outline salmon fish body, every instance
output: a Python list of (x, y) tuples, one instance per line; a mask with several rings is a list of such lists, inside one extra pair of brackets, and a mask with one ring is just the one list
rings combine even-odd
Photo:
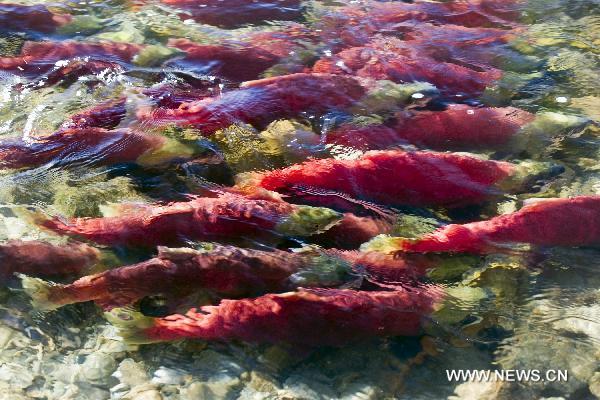
[(150, 342), (186, 339), (199, 339), (215, 341), (225, 341), (238, 340), (257, 343), (288, 343), (300, 346), (338, 346), (372, 337), (408, 335), (420, 334), (422, 318), (430, 313), (441, 296), (435, 291), (418, 288), (389, 291), (375, 291), (371, 292), (339, 289), (307, 289), (280, 294), (269, 294), (252, 299), (224, 300), (217, 306), (207, 306), (191, 310), (184, 315), (174, 315), (158, 319), (136, 317), (115, 308), (109, 316), (110, 321), (121, 326), (121, 335), (131, 342)]
[(459, 149), (493, 149), (506, 146), (522, 127), (534, 120), (535, 115), (513, 107), (495, 108), (488, 107), (482, 108), (475, 108), (464, 105), (452, 105), (444, 112), (426, 111), (417, 113), (410, 118), (399, 120), (395, 128), (408, 142), (434, 149), (454, 150)]
[(67, 14), (58, 14), (52, 12), (42, 5), (24, 5), (5, 3), (0, 3), (0, 30), (32, 31), (46, 33), (52, 33), (59, 27), (64, 25), (71, 21), (72, 17)]
[[(452, 39), (455, 34), (451, 29), (471, 29), (471, 33), (480, 29), (489, 30), (494, 29), (509, 32), (506, 28), (519, 29), (518, 20), (520, 16), (520, 2), (480, 2), (472, 1), (450, 2), (436, 2), (428, 1), (408, 3), (397, 1), (392, 2), (370, 2), (365, 5), (351, 5), (340, 8), (331, 8), (319, 15), (319, 20), (316, 25), (322, 36), (336, 52), (344, 48), (362, 46), (368, 43), (375, 34), (384, 32), (399, 35), (404, 33), (408, 26), (413, 26), (415, 31), (422, 31), (426, 34), (431, 34), (430, 25), (434, 25), (445, 31), (444, 39)], [(461, 46), (461, 40), (466, 39), (463, 35), (455, 40), (457, 46)], [(409, 35), (406, 40), (412, 39)]]
[(326, 251), (326, 254), (332, 257), (337, 257), (349, 263), (354, 273), (375, 285), (380, 287), (399, 286), (405, 285), (412, 286), (416, 285), (417, 280), (425, 276), (427, 270), (435, 266), (437, 261), (420, 254), (405, 254), (400, 257), (377, 251), (367, 251), (345, 250), (330, 249)]
[(271, 67), (294, 54), (294, 52), (305, 48), (305, 44), (314, 40), (304, 28), (292, 26), (286, 31), (259, 32), (242, 37), (238, 40), (226, 40), (219, 44), (211, 45), (195, 43), (187, 39), (169, 39), (168, 46), (173, 47), (186, 53), (182, 60), (186, 66), (190, 65), (194, 67), (198, 65), (211, 74), (233, 81), (241, 82), (258, 79), (261, 74)]
[(534, 120), (535, 115), (513, 107), (495, 108), (490, 107), (478, 108), (465, 105), (455, 104), (442, 111), (419, 111), (405, 115), (398, 115), (395, 122), (389, 126), (381, 125), (358, 127), (347, 125), (327, 133), (326, 139), (327, 143), (348, 146), (362, 150), (384, 149), (401, 144), (408, 143), (435, 150), (473, 150), (507, 148), (514, 136), (518, 134), (521, 128)]
[(401, 35), (407, 46), (415, 48), (421, 53), (441, 62), (448, 62), (464, 66), (475, 70), (493, 67), (504, 69), (507, 65), (504, 59), (518, 59), (516, 54), (511, 52), (510, 48), (506, 45), (515, 39), (522, 32), (523, 28), (514, 28), (510, 30), (491, 28), (469, 28), (457, 25), (437, 25), (426, 23), (415, 24), (411, 22), (394, 25), (393, 31)]
[[(33, 82), (29, 83), (28, 87), (33, 89), (48, 85), (61, 84), (70, 84), (82, 77), (90, 75), (99, 75), (108, 72), (120, 72), (123, 70), (120, 62), (84, 58), (86, 59), (76, 58), (60, 63), (54, 65), (50, 71)], [(44, 67), (40, 65), (40, 72)]]
[(0, 165), (4, 168), (17, 168), (34, 167), (48, 163), (52, 163), (60, 165), (76, 163), (86, 163), (102, 165), (109, 165), (127, 162), (134, 162), (144, 154), (160, 148), (166, 140), (162, 137), (157, 135), (151, 135), (129, 129), (109, 130), (98, 128), (73, 128), (59, 131), (51, 135), (38, 138), (10, 138), (0, 141)]
[(483, 160), (469, 155), (423, 151), (387, 150), (389, 151), (369, 151), (356, 160), (321, 159), (309, 161), (281, 169), (257, 173), (248, 177), (248, 181), (268, 190), (283, 192), (296, 185), (339, 191), (356, 198), (388, 205), (437, 206), (454, 206), (480, 203), (499, 193), (499, 185), (516, 172), (516, 165), (506, 162)]
[[(105, 101), (81, 111), (71, 116), (61, 125), (61, 130), (90, 128), (98, 128), (113, 129), (118, 127), (127, 114), (127, 96)], [(203, 87), (199, 87), (187, 84), (161, 84), (142, 91), (142, 95), (147, 97), (150, 103), (158, 107), (169, 109), (177, 109), (181, 104), (195, 100), (213, 96), (215, 88), (207, 84)], [(142, 107), (147, 104), (141, 104)]]
[(161, 0), (162, 3), (173, 7), (182, 10), (181, 18), (186, 19), (190, 18), (198, 22), (206, 24), (229, 28), (251, 23), (254, 24), (272, 20), (292, 20), (301, 16), (300, 4), (300, 0), (269, 0), (258, 2), (251, 0), (211, 0), (200, 3), (192, 0)]
[(55, 245), (47, 242), (35, 240), (29, 241), (12, 240), (0, 245), (0, 260), (1, 266), (0, 279), (4, 281), (11, 278), (14, 273), (21, 273), (44, 278), (78, 275), (99, 261), (99, 250), (82, 243), (69, 243), (62, 245)]
[(500, 70), (490, 67), (475, 69), (449, 62), (441, 62), (434, 59), (397, 38), (378, 38), (365, 46), (350, 48), (342, 51), (331, 57), (327, 56), (318, 61), (313, 68), (313, 72), (324, 73), (348, 74), (364, 78), (370, 78), (378, 80), (388, 80), (398, 83), (422, 81), (429, 82), (445, 93), (462, 93), (472, 95), (479, 95), (490, 85), (501, 78), (502, 74)]
[(519, 28), (508, 30), (496, 28), (474, 27), (468, 27), (460, 25), (446, 24), (442, 25), (424, 22), (416, 24), (410, 20), (405, 23), (394, 24), (394, 31), (403, 34), (402, 39), (413, 44), (418, 44), (422, 45), (439, 43), (444, 49), (448, 46), (453, 46), (461, 49), (476, 46), (502, 45), (507, 43), (514, 38), (515, 34), (519, 32)]
[(289, 286), (288, 278), (306, 264), (306, 257), (297, 253), (291, 253), (279, 250), (265, 251), (215, 245), (211, 250), (203, 251), (184, 248), (178, 249), (160, 248), (157, 257), (143, 262), (110, 270), (97, 274), (83, 277), (68, 285), (44, 285), (43, 281), (24, 278), (24, 285), (38, 304), (46, 308), (54, 308), (68, 304), (87, 301), (94, 301), (106, 310), (131, 304), (146, 296), (160, 294), (167, 294), (180, 297), (199, 290), (209, 290), (221, 297), (243, 297), (286, 290)]
[(350, 123), (346, 123), (326, 132), (325, 135), (325, 142), (330, 145), (347, 147), (363, 151), (372, 150), (383, 150), (400, 145), (409, 144), (409, 141), (401, 133), (396, 130), (393, 124), (388, 125), (382, 124), (367, 125), (361, 126)]
[(397, 239), (397, 243), (399, 251), (424, 253), (429, 252), (448, 252), (489, 253), (507, 251), (516, 244), (527, 244), (539, 246), (600, 246), (600, 196), (580, 196), (582, 197), (546, 199), (527, 205), (516, 212), (495, 217), (489, 220), (463, 224), (452, 224), (441, 228), (434, 232), (416, 240)]
[(252, 47), (266, 51), (281, 58), (289, 56), (295, 50), (304, 48), (308, 45), (318, 44), (320, 39), (319, 33), (309, 28), (305, 25), (298, 23), (287, 23), (279, 29), (253, 32), (241, 38), (244, 42), (249, 43)]
[(144, 90), (143, 94), (149, 97), (154, 105), (161, 108), (172, 109), (176, 109), (183, 104), (217, 95), (220, 91), (217, 84), (206, 82), (200, 85), (186, 84), (164, 84)]
[(83, 277), (70, 284), (64, 285), (52, 284), (33, 278), (23, 277), (23, 286), (32, 297), (37, 307), (50, 309), (77, 302), (93, 301), (107, 310), (132, 304), (146, 296), (161, 294), (175, 299), (200, 290), (208, 291), (222, 298), (240, 298), (290, 290), (299, 286), (339, 286), (354, 275), (364, 276), (374, 282), (403, 282), (423, 275), (424, 263), (411, 259), (403, 259), (380, 253), (375, 254), (334, 250), (324, 251), (305, 250), (296, 252), (273, 250), (266, 251), (218, 245), (213, 245), (205, 250), (160, 248), (157, 257), (137, 264), (121, 267), (93, 275)]
[(456, 2), (445, 2), (419, 1), (411, 4), (402, 2), (395, 2), (375, 3), (365, 11), (370, 19), (380, 25), (398, 23), (407, 21), (424, 22), (434, 22), (440, 24), (453, 24), (467, 27), (506, 28), (514, 26), (520, 17), (520, 1), (475, 0)]
[(205, 69), (212, 74), (229, 80), (241, 82), (258, 78), (260, 74), (275, 64), (279, 61), (279, 57), (267, 51), (247, 45), (239, 46), (207, 45), (198, 45), (186, 39), (170, 39), (168, 45), (176, 48), (185, 51), (186, 55), (184, 61), (194, 66), (198, 64), (205, 65)]
[(127, 112), (126, 103), (126, 97), (105, 101), (73, 115), (66, 121), (62, 124), (61, 129), (77, 129), (96, 128), (113, 129), (117, 127), (125, 116)]
[(362, 244), (367, 242), (377, 235), (390, 233), (392, 229), (393, 224), (383, 219), (378, 219), (366, 216), (358, 216), (351, 213), (344, 213), (342, 220), (337, 224), (326, 231), (313, 237), (313, 241), (325, 247), (343, 249), (349, 250), (356, 249)]
[[(179, 83), (173, 84), (167, 83), (154, 86), (143, 90), (141, 94), (147, 98), (150, 104), (159, 107), (169, 109), (177, 109), (181, 104), (200, 99), (214, 96), (218, 89), (216, 84), (206, 81), (194, 84)], [(118, 127), (127, 114), (127, 103), (128, 99), (126, 95), (118, 98), (105, 101), (81, 111), (71, 116), (61, 125), (61, 130), (80, 128), (98, 128), (113, 129)], [(147, 104), (141, 103), (140, 106), (146, 106)]]
[(163, 124), (171, 123), (196, 126), (208, 137), (218, 130), (240, 122), (255, 125), (264, 125), (277, 119), (298, 116), (301, 112), (314, 113), (322, 113), (333, 110), (346, 108), (362, 97), (366, 91), (354, 78), (323, 74), (309, 74), (300, 73), (246, 82), (239, 89), (224, 93), (221, 97), (206, 99), (181, 105), (177, 110), (158, 109), (148, 114), (139, 115), (140, 119)]
[[(57, 61), (69, 68), (69, 61), (79, 57), (89, 57), (89, 60), (75, 62), (75, 66), (80, 69), (88, 68), (92, 71), (104, 69), (108, 66), (115, 66), (121, 63), (129, 63), (138, 52), (142, 49), (141, 45), (125, 43), (107, 42), (88, 42), (66, 41), (62, 42), (25, 42), (20, 55), (12, 57), (0, 57), (0, 69), (31, 77), (37, 77), (61, 65), (56, 65)], [(55, 73), (64, 75), (65, 71)]]
[(98, 218), (77, 218), (64, 223), (57, 219), (49, 219), (41, 222), (42, 226), (59, 233), (79, 236), (95, 242), (110, 245), (140, 246), (175, 245), (181, 244), (188, 240), (207, 240), (241, 238), (254, 238), (290, 235), (310, 235), (326, 229), (339, 220), (339, 214), (328, 209), (293, 205), (280, 201), (250, 199), (242, 196), (227, 193), (216, 197), (197, 197), (187, 202), (180, 202), (163, 205), (149, 205), (121, 216)]

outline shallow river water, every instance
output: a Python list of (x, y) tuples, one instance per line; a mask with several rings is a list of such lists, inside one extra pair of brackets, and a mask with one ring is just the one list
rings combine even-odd
[[(0, 399), (135, 399), (139, 400), (214, 399), (600, 399), (600, 17), (598, 0), (299, 1), (291, 0), (124, 0), (58, 1), (14, 0), (0, 4)], [(539, 199), (584, 197), (594, 203), (589, 214), (558, 210), (524, 222), (527, 240), (489, 238), (470, 232), (463, 247), (403, 252), (393, 237), (413, 241), (442, 226), (486, 220), (516, 212)], [(249, 309), (233, 309), (218, 326), (200, 334), (185, 325), (161, 335), (145, 328), (197, 307), (246, 298)], [(85, 296), (64, 286), (82, 277), (157, 258), (171, 260), (138, 273), (119, 272)], [(287, 292), (304, 293), (302, 287), (313, 287), (324, 307), (285, 309), (293, 295), (276, 296), (276, 304), (256, 305), (264, 296)], [(397, 303), (351, 308), (356, 295), (402, 293), (405, 314), (398, 312)], [(248, 267), (250, 276), (273, 251), (283, 251), (264, 276), (236, 278), (236, 268)], [(192, 253), (203, 259), (205, 272), (177, 277)], [(452, 379), (448, 374), (465, 370), (493, 371), (490, 379)], [(226, 251), (219, 244), (263, 252), (249, 261)], [(541, 377), (494, 376), (494, 371), (536, 373)], [(352, 261), (366, 253), (384, 257), (373, 264)], [(300, 164), (287, 178), (267, 172)], [(334, 301), (322, 294), (338, 290), (347, 297)], [(209, 308), (189, 317), (204, 320)], [(225, 195), (234, 200), (206, 204)], [(220, 270), (208, 271), (218, 256)]]

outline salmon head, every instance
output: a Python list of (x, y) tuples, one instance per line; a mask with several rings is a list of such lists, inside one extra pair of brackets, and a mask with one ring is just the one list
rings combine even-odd
[(343, 215), (336, 211), (323, 207), (316, 207), (299, 205), (292, 213), (276, 226), (276, 231), (287, 236), (308, 236), (324, 232), (341, 221)]

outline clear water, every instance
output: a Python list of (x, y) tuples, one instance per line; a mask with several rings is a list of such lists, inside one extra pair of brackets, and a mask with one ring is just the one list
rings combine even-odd
[[(551, 248), (508, 256), (465, 257), (456, 268), (443, 267), (430, 273), (430, 278), (451, 293), (453, 300), (429, 319), (422, 337), (376, 339), (301, 355), (282, 346), (183, 341), (164, 344), (126, 345), (93, 303), (71, 305), (46, 313), (33, 307), (17, 279), (9, 279), (0, 290), (0, 398), (7, 399), (530, 399), (600, 399), (600, 250)], [(354, 157), (352, 148), (325, 149), (317, 135), (335, 122), (339, 115), (308, 115), (264, 129), (272, 133), (258, 136), (247, 127), (232, 128), (211, 139), (196, 140), (193, 132), (159, 127), (137, 121), (133, 110), (147, 100), (140, 92), (161, 82), (176, 83), (180, 77), (208, 80), (214, 89), (233, 90), (238, 83), (206, 78), (211, 66), (175, 61), (147, 66), (129, 66), (126, 70), (95, 73), (57, 84), (26, 85), (36, 79), (0, 70), (0, 136), (5, 137), (41, 137), (57, 130), (70, 115), (107, 100), (127, 96), (128, 110), (119, 127), (136, 126), (156, 134), (191, 139), (205, 165), (200, 172), (174, 166), (149, 170), (128, 165), (96, 166), (82, 153), (80, 162), (63, 164), (57, 159), (32, 168), (0, 170), (0, 239), (40, 239), (60, 244), (65, 238), (39, 228), (20, 211), (27, 208), (58, 216), (98, 216), (106, 204), (183, 199), (187, 193), (198, 193), (206, 182), (229, 183), (231, 174), (287, 165), (312, 157)], [(594, 0), (530, 0), (522, 3), (519, 26), (509, 42), (492, 48), (505, 75), (479, 96), (459, 100), (473, 105), (512, 106), (534, 113), (553, 112), (587, 119), (588, 123), (540, 128), (558, 130), (552, 143), (532, 143), (524, 148), (527, 157), (563, 163), (567, 170), (561, 177), (533, 190), (490, 205), (473, 218), (515, 210), (525, 198), (600, 195), (600, 67), (600, 4)], [(227, 40), (241, 40), (254, 32), (287, 30), (292, 22), (274, 21), (218, 27), (179, 17), (181, 10), (155, 1), (110, 1), (48, 2), (13, 0), (20, 5), (44, 4), (54, 11), (79, 17), (72, 24), (52, 33), (0, 28), (0, 52), (4, 56), (16, 55), (25, 40), (62, 40), (93, 41), (104, 39), (142, 44), (163, 45), (171, 38), (187, 38), (198, 43), (217, 44)], [(448, 382), (446, 371), (452, 369), (511, 369), (568, 370), (568, 382)], [(263, 74), (271, 77), (307, 67), (332, 50), (325, 34), (322, 41), (286, 57)], [(310, 32), (321, 28), (326, 17), (343, 11), (344, 2), (306, 1), (294, 23), (303, 24)], [(109, 250), (112, 265), (125, 265), (151, 256), (140, 251)], [(356, 111), (356, 116), (376, 121), (388, 111), (385, 96), (369, 112)], [(520, 159), (523, 154), (480, 153), (493, 158)], [(353, 0), (352, 5), (370, 10), (374, 3)], [(415, 108), (418, 96), (403, 106)], [(362, 27), (348, 28), (357, 35)]]

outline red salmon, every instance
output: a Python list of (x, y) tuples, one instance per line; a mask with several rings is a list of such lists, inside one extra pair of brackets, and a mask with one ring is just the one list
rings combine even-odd
[(356, 160), (318, 159), (276, 170), (240, 175), (239, 186), (256, 185), (269, 190), (285, 193), (296, 186), (303, 186), (342, 192), (352, 197), (386, 205), (439, 206), (450, 207), (481, 203), (504, 191), (520, 190), (526, 182), (535, 178), (537, 174), (552, 170), (551, 166), (544, 163), (524, 163), (519, 165), (500, 161), (485, 160), (465, 154), (422, 151), (387, 150), (387, 151), (369, 151)]
[(308, 289), (281, 294), (268, 294), (254, 299), (224, 300), (217, 306), (205, 306), (198, 309), (192, 309), (184, 315), (172, 315), (164, 318), (156, 319), (140, 316), (128, 311), (116, 309), (108, 316), (111, 322), (121, 326), (121, 335), (129, 341), (138, 343), (187, 339), (197, 339), (223, 341), (238, 340), (261, 343), (288, 343), (300, 346), (338, 346), (372, 337), (407, 335), (417, 335), (421, 331), (422, 319), (433, 311), (434, 306), (441, 298), (440, 291), (433, 289), (416, 287), (409, 289), (399, 289), (392, 291), (364, 291), (329, 289)]
[(12, 277), (13, 273), (21, 273), (44, 278), (78, 275), (99, 261), (99, 250), (82, 243), (69, 243), (62, 245), (56, 245), (42, 241), (28, 241), (12, 240), (0, 245), (0, 260), (2, 267), (0, 274), (0, 280), (4, 281)]
[(172, 123), (195, 126), (208, 136), (219, 130), (236, 123), (245, 123), (262, 126), (281, 118), (289, 118), (297, 116), (301, 113), (322, 113), (333, 110), (347, 108), (361, 98), (366, 91), (354, 78), (325, 74), (309, 74), (300, 73), (246, 82), (239, 89), (224, 93), (221, 97), (204, 99), (199, 101), (183, 104), (176, 110), (158, 109), (148, 114), (140, 114), (140, 119), (156, 124), (165, 124)]
[(259, 200), (229, 193), (225, 193), (217, 197), (195, 197), (186, 202), (179, 202), (162, 205), (152, 205), (142, 206), (121, 216), (98, 218), (75, 218), (65, 223), (56, 218), (40, 221), (43, 226), (56, 232), (82, 237), (102, 244), (135, 246), (178, 245), (190, 240), (209, 240), (243, 238), (255, 238), (288, 235), (309, 236), (327, 229), (342, 218), (339, 213), (323, 208), (293, 205), (281, 201)]
[(495, 217), (489, 220), (464, 224), (450, 224), (417, 240), (392, 239), (393, 245), (401, 251), (412, 252), (453, 252), (486, 253), (509, 251), (517, 244), (527, 244), (541, 246), (600, 246), (600, 196), (580, 196), (582, 197), (546, 199), (527, 205), (516, 212)]

